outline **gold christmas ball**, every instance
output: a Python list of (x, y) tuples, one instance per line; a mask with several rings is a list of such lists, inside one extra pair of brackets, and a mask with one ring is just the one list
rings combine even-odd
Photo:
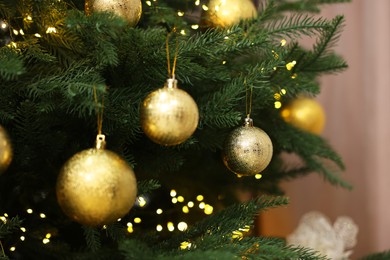
[(130, 26), (135, 26), (139, 21), (141, 17), (142, 11), (142, 4), (141, 0), (86, 0), (85, 4), (85, 8), (87, 13), (94, 12), (101, 12), (106, 11), (111, 12), (123, 18), (128, 22)]
[(10, 164), (12, 160), (13, 155), (11, 143), (10, 139), (5, 129), (1, 126), (0, 127), (0, 174), (2, 174), (7, 169)]
[(191, 96), (186, 92), (178, 88), (177, 87), (177, 81), (173, 79), (168, 79), (167, 83), (164, 87), (149, 94), (144, 101), (141, 107), (141, 126), (146, 135), (153, 141), (161, 145), (170, 146), (176, 145), (181, 143), (188, 139), (193, 134), (197, 127), (199, 118), (199, 114), (197, 105)]
[(281, 115), (284, 120), (289, 123), (300, 129), (316, 134), (320, 134), (324, 128), (325, 122), (325, 113), (321, 105), (315, 100), (311, 98), (304, 97), (300, 97), (287, 104), (281, 111)]
[(208, 6), (208, 10), (206, 14), (206, 23), (213, 25), (211, 26), (216, 26), (225, 27), (233, 25), (239, 22), (240, 20), (245, 19), (253, 18), (257, 16), (257, 12), (256, 8), (251, 0), (211, 0)]
[(271, 161), (273, 153), (273, 147), (272, 142), (268, 135), (261, 129), (253, 126), (248, 120), (245, 125), (237, 128), (230, 133), (225, 141), (222, 153), (223, 162), (228, 169), (239, 176), (251, 176), (257, 174), (265, 169)]
[(135, 176), (131, 167), (119, 156), (113, 152), (102, 149), (87, 149), (76, 154), (67, 161), (61, 170), (57, 180), (56, 190), (58, 203), (64, 212), (73, 220), (79, 223), (90, 226), (99, 226), (113, 222), (127, 214), (134, 204), (137, 193), (137, 185)]

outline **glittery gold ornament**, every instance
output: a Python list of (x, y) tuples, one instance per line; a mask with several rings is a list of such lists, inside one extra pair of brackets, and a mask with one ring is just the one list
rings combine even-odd
[(0, 174), (2, 174), (7, 169), (10, 164), (12, 160), (12, 156), (13, 154), (12, 149), (11, 142), (7, 133), (5, 129), (1, 126), (0, 127)]
[(149, 94), (144, 101), (141, 107), (141, 125), (145, 133), (150, 139), (156, 143), (167, 146), (177, 145), (185, 141), (193, 134), (197, 127), (199, 118), (199, 114), (197, 105), (191, 96), (186, 92), (178, 88), (177, 87), (177, 80), (173, 79), (168, 79), (166, 85), (162, 88), (155, 91)]
[(257, 16), (257, 11), (254, 5), (251, 0), (211, 0), (208, 6), (208, 10), (206, 13), (206, 23), (211, 23), (212, 26), (216, 26), (225, 27), (233, 25), (239, 22), (240, 20), (245, 19), (253, 18)]
[(245, 125), (237, 128), (231, 132), (225, 141), (222, 153), (223, 161), (227, 168), (239, 176), (251, 176), (257, 174), (265, 169), (271, 161), (273, 153), (273, 146), (270, 138), (264, 131), (259, 128), (253, 126), (253, 122), (249, 117), (245, 121)]
[(142, 10), (142, 4), (140, 0), (86, 0), (85, 5), (85, 9), (87, 14), (94, 12), (101, 12), (105, 11), (114, 13), (119, 16), (123, 18), (128, 22), (130, 26), (135, 26), (141, 18)]
[(281, 111), (281, 115), (286, 122), (290, 123), (296, 127), (309, 132), (316, 134), (320, 134), (322, 131), (325, 124), (325, 113), (322, 107), (318, 102), (311, 98), (303, 97), (299, 97), (283, 107)]
[(104, 135), (98, 135), (96, 148), (84, 150), (76, 154), (67, 161), (61, 170), (57, 180), (56, 192), (59, 204), (64, 212), (73, 220), (82, 224), (90, 226), (99, 226), (113, 222), (127, 214), (134, 204), (137, 192), (136, 178), (132, 169), (122, 158), (113, 152), (104, 149)]

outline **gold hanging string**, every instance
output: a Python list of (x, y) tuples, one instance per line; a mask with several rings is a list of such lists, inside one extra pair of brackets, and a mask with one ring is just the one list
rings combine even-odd
[(101, 100), (100, 107), (99, 104), (96, 87), (94, 85), (93, 92), (96, 109), (97, 119), (97, 125), (98, 135), (101, 135), (102, 133), (103, 116), (104, 106), (104, 95), (102, 95)]
[[(176, 33), (176, 28), (173, 28), (172, 32), (168, 33), (166, 40), (166, 52), (167, 58), (168, 76), (170, 78), (175, 78), (175, 71), (177, 62), (178, 52), (178, 37)], [(176, 41), (175, 46), (176, 44), (174, 59), (172, 67), (172, 71), (171, 68), (170, 55), (169, 40), (169, 39), (172, 33), (175, 33), (176, 39)]]
[(248, 87), (246, 80), (245, 78), (244, 83), (244, 84), (246, 88), (246, 114), (247, 118), (250, 118), (250, 115), (252, 111), (252, 102), (253, 92), (253, 88), (252, 86)]

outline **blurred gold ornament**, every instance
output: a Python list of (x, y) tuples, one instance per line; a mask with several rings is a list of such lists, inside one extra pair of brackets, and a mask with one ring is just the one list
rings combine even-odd
[(128, 22), (130, 26), (135, 26), (139, 21), (141, 17), (142, 11), (142, 2), (139, 0), (85, 0), (85, 9), (87, 14), (90, 14), (92, 12), (101, 12), (105, 11), (107, 12), (111, 12), (123, 18)]
[(141, 107), (141, 125), (146, 135), (153, 141), (161, 145), (171, 146), (179, 144), (185, 141), (193, 134), (197, 127), (199, 118), (199, 114), (197, 105), (191, 96), (186, 92), (178, 88), (177, 87), (177, 80), (173, 79), (168, 79), (166, 85), (162, 88), (152, 92), (145, 99)]
[(251, 0), (211, 0), (208, 6), (208, 10), (206, 14), (206, 23), (210, 23), (212, 26), (216, 26), (225, 27), (233, 25), (239, 22), (240, 20), (245, 19), (253, 18), (257, 16), (257, 11), (254, 5)]
[(111, 223), (122, 217), (129, 212), (135, 202), (137, 191), (137, 185), (135, 176), (131, 167), (119, 156), (113, 152), (104, 149), (104, 135), (98, 135), (96, 148), (89, 149), (79, 152), (69, 159), (62, 168), (57, 181), (56, 191), (59, 204), (64, 212), (73, 220), (82, 224), (90, 226), (100, 226)]
[(12, 160), (13, 153), (10, 139), (5, 129), (1, 126), (0, 127), (0, 174), (2, 174), (7, 169), (10, 164)]
[(257, 174), (265, 169), (271, 161), (273, 153), (273, 147), (272, 142), (268, 135), (261, 129), (253, 126), (253, 122), (251, 118), (246, 118), (245, 125), (237, 128), (230, 133), (225, 142), (222, 153), (223, 161), (227, 168), (239, 176), (252, 176)]
[(283, 107), (281, 111), (281, 115), (285, 121), (293, 125), (298, 128), (316, 134), (320, 134), (324, 128), (325, 122), (325, 113), (321, 105), (315, 100), (311, 98), (303, 97), (299, 97)]

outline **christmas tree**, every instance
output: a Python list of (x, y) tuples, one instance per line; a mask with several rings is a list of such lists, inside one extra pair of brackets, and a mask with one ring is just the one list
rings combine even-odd
[[(318, 16), (321, 5), (346, 1), (334, 0), (217, 1), (173, 0), (146, 1), (132, 0), (21, 0), (17, 1), (0, 1), (0, 140), (0, 210), (2, 222), (0, 228), (2, 258), (29, 259), (234, 259), (326, 259), (314, 250), (288, 244), (282, 239), (247, 235), (260, 211), (289, 204), (278, 183), (316, 172), (333, 185), (352, 188), (339, 174), (344, 168), (342, 160), (319, 134), (323, 124), (322, 112), (313, 99), (320, 91), (318, 76), (347, 69), (347, 63), (331, 50), (340, 35), (344, 20), (342, 15), (329, 20)], [(316, 39), (311, 49), (306, 49), (299, 44), (304, 36)], [(253, 199), (241, 202), (238, 194), (243, 191), (252, 193)], [(300, 109), (311, 112), (299, 118)]]

